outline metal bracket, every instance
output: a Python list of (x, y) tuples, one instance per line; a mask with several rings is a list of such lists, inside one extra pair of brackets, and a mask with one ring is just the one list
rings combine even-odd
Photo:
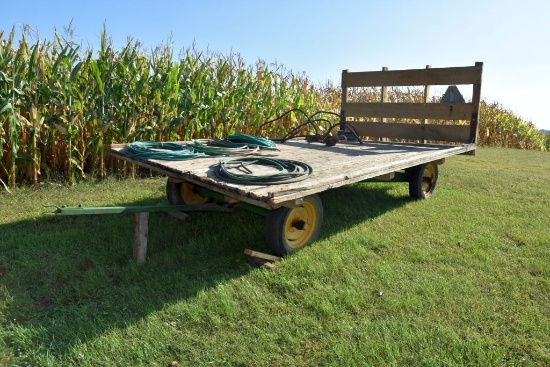
[(298, 199), (287, 201), (282, 203), (281, 205), (290, 209), (303, 206), (304, 199), (302, 198), (298, 198)]

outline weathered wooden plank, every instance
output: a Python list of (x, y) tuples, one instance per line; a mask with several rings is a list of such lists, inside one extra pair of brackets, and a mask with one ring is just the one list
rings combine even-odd
[[(387, 103), (388, 99), (388, 90), (387, 86), (382, 86), (381, 89), (381, 103)], [(386, 122), (386, 116), (380, 116), (379, 118), (380, 122)], [(384, 67), (383, 66), (382, 71), (388, 71), (389, 68), (388, 67)]]
[[(473, 85), (472, 103), (473, 103), (475, 111), (472, 117), (470, 125), (471, 129), (470, 130), (471, 141), (477, 144), (478, 134), (478, 119), (480, 106), (481, 90), (481, 82), (480, 82)], [(475, 63), (480, 69), (482, 73), (482, 68), (483, 64), (481, 63)]]
[(401, 70), (378, 71), (360, 72), (351, 72), (347, 71), (342, 73), (342, 85), (348, 88), (357, 87), (401, 86), (447, 85), (476, 84), (481, 84), (481, 79), (482, 67), (477, 66), (440, 68)]
[(244, 252), (246, 255), (270, 261), (280, 261), (283, 259), (280, 257), (275, 256), (268, 254), (267, 254), (252, 250), (248, 249), (245, 249)]
[(127, 157), (120, 153), (121, 146), (111, 148), (112, 154), (117, 157), (176, 178), (197, 184), (231, 198), (268, 209), (273, 209), (280, 206), (285, 202), (301, 198), (333, 188), (379, 176), (420, 164), (467, 152), (475, 149), (475, 145), (469, 144), (456, 146), (444, 145), (426, 145), (410, 143), (374, 142), (340, 144), (330, 147), (317, 143), (308, 143), (303, 140), (292, 140), (278, 145), (280, 152), (277, 158), (300, 160), (312, 166), (314, 172), (309, 178), (303, 181), (289, 184), (256, 186), (233, 184), (221, 181), (215, 174), (214, 169), (220, 158), (203, 158), (190, 161), (137, 161)]
[(472, 113), (477, 112), (473, 103), (361, 103), (357, 102), (355, 103), (350, 102), (342, 104), (346, 117), (354, 117), (391, 118), (431, 119), (448, 120), (465, 120), (470, 121)]
[[(425, 85), (424, 88), (423, 103), (428, 103), (429, 101), (430, 89), (430, 85)], [(428, 119), (427, 118), (423, 118), (422, 120), (422, 124), (424, 125), (428, 123)], [(426, 69), (431, 69), (431, 65), (426, 65)], [(422, 143), (426, 143), (426, 140), (424, 139), (423, 138)]]
[(391, 139), (424, 140), (468, 143), (470, 136), (470, 125), (438, 125), (422, 124), (390, 123), (366, 122), (355, 122), (348, 124), (352, 125), (360, 136), (367, 136), (371, 138), (378, 137), (386, 137)]
[(145, 263), (146, 259), (147, 247), (148, 229), (148, 225), (149, 213), (147, 212), (135, 213), (134, 237), (133, 248), (133, 260), (138, 263)]
[[(437, 160), (453, 154), (458, 154), (467, 150), (464, 146), (454, 147), (452, 152), (447, 152), (439, 150), (433, 151), (429, 150), (411, 155), (404, 152), (386, 155), (386, 157), (391, 156), (392, 160), (381, 160), (376, 163), (369, 159), (365, 160), (365, 157), (353, 160), (353, 156), (343, 161), (340, 155), (340, 166), (331, 167), (325, 162), (323, 166), (318, 166), (313, 175), (310, 179), (297, 183), (286, 185), (279, 185), (256, 187), (245, 186), (244, 189), (254, 191), (254, 194), (260, 197), (269, 197), (268, 202), (274, 207), (283, 202), (292, 200), (333, 188), (360, 181), (392, 172), (411, 166), (428, 162), (433, 160)], [(295, 159), (300, 158), (295, 155)]]
[(322, 177), (318, 177), (315, 181), (315, 185), (307, 187), (296, 187), (291, 190), (280, 192), (272, 199), (274, 203), (287, 201), (321, 192), (326, 190), (343, 186), (349, 184), (366, 180), (366, 179), (386, 174), (400, 170), (410, 166), (413, 166), (429, 162), (433, 160), (438, 160), (452, 155), (465, 153), (474, 149), (474, 146), (463, 145), (449, 155), (444, 152), (439, 152), (440, 154), (428, 156), (420, 156), (413, 160), (409, 158), (397, 161), (389, 165), (374, 167), (376, 168), (359, 169), (352, 172), (348, 171), (335, 175)]

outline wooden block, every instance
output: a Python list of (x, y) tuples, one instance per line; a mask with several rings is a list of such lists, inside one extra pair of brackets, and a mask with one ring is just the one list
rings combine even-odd
[(262, 266), (269, 261), (266, 261), (268, 260), (257, 258), (252, 256), (248, 256), (247, 259), (248, 263), (255, 266)]
[(247, 255), (253, 257), (270, 261), (278, 261), (282, 260), (282, 258), (275, 256), (259, 252), (248, 249), (245, 249), (244, 252)]
[(267, 262), (262, 265), (262, 266), (268, 269), (272, 270), (276, 269), (276, 265), (270, 262)]
[(133, 260), (138, 263), (145, 263), (146, 259), (147, 247), (148, 229), (148, 225), (149, 213), (147, 212), (135, 213), (134, 237), (133, 248)]
[(272, 270), (276, 268), (276, 265), (269, 261), (264, 259), (258, 258), (253, 256), (249, 256), (248, 255), (247, 260), (250, 264), (255, 266), (262, 267)]

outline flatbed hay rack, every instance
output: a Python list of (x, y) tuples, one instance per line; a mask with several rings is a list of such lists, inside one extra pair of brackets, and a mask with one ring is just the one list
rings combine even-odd
[[(128, 154), (127, 144), (111, 145), (110, 155), (167, 176), (166, 191), (169, 206), (128, 209), (136, 215), (136, 228), (134, 240), (134, 260), (144, 263), (146, 255), (146, 216), (139, 213), (202, 210), (228, 211), (237, 208), (243, 208), (265, 216), (265, 240), (271, 252), (278, 256), (284, 256), (315, 241), (319, 234), (323, 223), (323, 205), (318, 194), (323, 191), (366, 180), (401, 182), (408, 182), (410, 198), (425, 199), (434, 193), (438, 180), (438, 167), (446, 158), (460, 154), (474, 154), (476, 147), (480, 96), (483, 64), (479, 62), (470, 67), (432, 68), (388, 71), (385, 67), (382, 71), (360, 72), (342, 71), (342, 100), (337, 141), (328, 145), (306, 139), (290, 139), (276, 145), (278, 150), (261, 151), (261, 157), (286, 162), (301, 162), (312, 169), (305, 179), (267, 184), (248, 182), (231, 182), (219, 176), (220, 162), (228, 159), (217, 156), (206, 156), (195, 159), (171, 160), (150, 158), (138, 159)], [(449, 86), (455, 94), (457, 85), (472, 85), (472, 98), (470, 102), (446, 97), (441, 103), (430, 103), (428, 96), (431, 85)], [(388, 103), (387, 87), (420, 86), (424, 88), (424, 101), (420, 103)], [(352, 101), (349, 97), (352, 88), (381, 87), (381, 101), (373, 103)], [(234, 165), (229, 168), (233, 173), (246, 176), (247, 172), (269, 175), (273, 168), (258, 164), (251, 158), (247, 163)], [(56, 214), (72, 215), (86, 212), (56, 207)], [(434, 124), (429, 120), (466, 121), (466, 124)], [(401, 119), (416, 119), (421, 123), (408, 123), (388, 121)], [(350, 132), (358, 138), (348, 140)], [(190, 142), (178, 142), (182, 147)], [(140, 234), (145, 233), (145, 238), (139, 239)]]

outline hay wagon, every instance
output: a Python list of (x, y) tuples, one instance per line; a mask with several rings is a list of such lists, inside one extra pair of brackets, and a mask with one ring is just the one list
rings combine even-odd
[[(210, 200), (244, 208), (266, 216), (265, 237), (269, 249), (275, 254), (283, 256), (313, 242), (319, 234), (323, 220), (323, 205), (318, 194), (326, 190), (366, 180), (378, 180), (408, 182), (410, 197), (416, 199), (428, 198), (434, 191), (438, 181), (438, 166), (451, 156), (459, 154), (474, 154), (476, 146), (479, 106), (482, 75), (482, 62), (469, 67), (431, 68), (407, 70), (359, 72), (342, 71), (342, 100), (337, 144), (324, 144), (308, 139), (291, 139), (277, 144), (276, 159), (305, 163), (311, 170), (307, 179), (287, 183), (267, 184), (249, 184), (245, 182), (229, 182), (220, 178), (217, 172), (221, 157), (212, 157), (181, 161), (176, 160), (136, 159), (124, 153), (124, 145), (112, 145), (110, 153), (115, 157), (168, 176), (166, 187), (167, 198), (171, 205), (202, 205)], [(387, 87), (404, 87), (421, 86), (424, 90), (424, 101), (420, 103), (388, 102)], [(354, 88), (380, 87), (381, 100), (375, 103), (355, 101), (350, 98)], [(449, 86), (440, 103), (429, 103), (429, 92), (432, 85)], [(455, 85), (470, 85), (472, 89), (471, 101), (465, 102)], [(394, 122), (404, 119), (415, 119), (416, 123)], [(235, 170), (249, 169), (241, 166)], [(454, 121), (466, 121), (458, 125)], [(255, 167), (261, 171), (264, 167)]]

